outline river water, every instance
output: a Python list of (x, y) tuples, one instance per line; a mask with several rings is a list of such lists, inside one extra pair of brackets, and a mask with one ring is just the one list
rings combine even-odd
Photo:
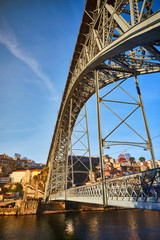
[(145, 240), (160, 239), (160, 212), (155, 211), (133, 210), (112, 210), (108, 211), (79, 212), (64, 213), (48, 215), (43, 215), (35, 216), (37, 215), (19, 216), (8, 216), (0, 217), (0, 240), (61, 240), (65, 239), (70, 240), (112, 240), (116, 239), (117, 240), (121, 239), (126, 240), (136, 240), (143, 239)]

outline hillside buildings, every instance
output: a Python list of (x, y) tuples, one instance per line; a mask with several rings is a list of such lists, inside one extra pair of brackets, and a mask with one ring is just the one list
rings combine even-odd
[(45, 166), (44, 164), (39, 163), (35, 163), (35, 161), (25, 158), (21, 158), (21, 155), (19, 154), (15, 154), (15, 157), (13, 158), (4, 153), (0, 155), (0, 186), (1, 188), (4, 184), (16, 182), (17, 183), (24, 182), (28, 182), (36, 175), (38, 175)]
[(26, 157), (22, 158), (21, 157), (19, 154), (15, 154), (15, 157), (14, 158), (7, 156), (9, 155), (3, 154), (1, 155), (0, 156), (0, 166), (14, 168), (12, 167), (17, 168), (37, 168), (41, 169), (45, 167), (45, 165), (40, 163), (34, 163), (36, 162), (30, 159), (24, 158)]
[[(125, 159), (125, 157), (121, 156), (119, 157), (118, 161), (116, 161), (112, 158), (104, 156), (103, 158), (104, 164), (104, 174), (105, 178), (114, 178), (122, 176), (129, 175), (135, 173), (137, 173), (149, 170), (150, 169), (152, 169), (152, 161), (150, 160), (145, 160), (144, 162), (136, 161), (133, 163), (131, 163), (131, 161)], [(102, 180), (101, 179), (100, 176), (100, 163), (96, 166), (96, 170), (92, 173), (92, 180), (93, 182)], [(160, 166), (160, 160), (157, 160), (156, 163), (156, 167), (159, 168)], [(87, 183), (88, 185), (91, 180), (91, 176), (89, 174), (89, 180)]]
[(5, 154), (1, 154), (3, 155), (0, 155), (0, 166), (9, 166), (7, 165), (11, 166), (14, 166), (15, 162), (16, 161), (12, 160), (14, 159)]

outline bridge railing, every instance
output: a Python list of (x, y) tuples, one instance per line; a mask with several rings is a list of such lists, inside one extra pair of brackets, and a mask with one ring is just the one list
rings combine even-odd
[(158, 169), (155, 169), (140, 173), (126, 176), (115, 179), (106, 180), (105, 185), (106, 191), (105, 189), (106, 194), (107, 204), (109, 205), (113, 205), (124, 206), (124, 201), (126, 207), (130, 207), (131, 205), (134, 207), (139, 205), (137, 204), (146, 203), (160, 203), (160, 168), (156, 168)]
[(58, 191), (57, 193), (51, 194), (50, 195), (49, 200), (53, 201), (54, 200), (63, 200), (61, 201), (65, 200), (65, 191)]
[(66, 192), (66, 200), (82, 202), (98, 204), (103, 204), (102, 198), (103, 200), (102, 193), (102, 182), (98, 182), (90, 185), (86, 185), (79, 187), (68, 189)]
[[(134, 174), (112, 179), (107, 179), (103, 182), (96, 182), (92, 184), (79, 187), (70, 188), (65, 191), (59, 192), (50, 196), (50, 200), (63, 200), (79, 202), (98, 204), (105, 204), (111, 206), (115, 206), (136, 208), (155, 209), (160, 210), (160, 168), (156, 168), (158, 169), (154, 169), (140, 173)], [(105, 195), (103, 197), (103, 190)]]
[(68, 189), (65, 191), (55, 193), (50, 195), (50, 200), (66, 200), (70, 201), (81, 202), (97, 204), (103, 204), (102, 198), (103, 200), (102, 193), (102, 182), (98, 182), (90, 185), (86, 185), (78, 187)]

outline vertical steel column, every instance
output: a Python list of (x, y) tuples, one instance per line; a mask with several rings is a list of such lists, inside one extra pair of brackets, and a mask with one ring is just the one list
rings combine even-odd
[(74, 165), (73, 167), (73, 162), (72, 149), (72, 140), (71, 142), (71, 158), (72, 172), (72, 187), (74, 184), (74, 173), (73, 169)]
[(153, 164), (153, 167), (156, 168), (156, 165), (154, 152), (151, 138), (148, 125), (147, 122), (147, 121), (146, 117), (143, 103), (141, 94), (139, 85), (137, 76), (135, 74), (134, 77), (135, 82), (138, 95), (140, 105), (141, 109), (144, 122), (145, 127), (148, 140), (150, 151), (151, 156)]
[(65, 162), (63, 160), (63, 190), (65, 190)]
[[(59, 168), (60, 154), (58, 157), (58, 161), (57, 159), (58, 163), (57, 161), (56, 172), (56, 180), (55, 193), (57, 192), (57, 186), (58, 176)], [(60, 128), (59, 141), (59, 143), (58, 146), (60, 152), (61, 138), (61, 130)]]
[(49, 161), (48, 166), (49, 170), (48, 173), (47, 180), (45, 188), (44, 201), (45, 202), (46, 202), (49, 194), (48, 193), (49, 184), (51, 175), (51, 164)]
[(50, 186), (51, 184), (50, 189), (52, 190), (50, 190), (52, 194), (53, 188), (53, 181), (52, 183), (53, 175), (53, 165), (52, 163), (51, 172), (51, 177)]
[(103, 22), (102, 26), (103, 34), (103, 38), (102, 45), (104, 49), (105, 43), (105, 29), (106, 31), (105, 26), (105, 8), (103, 8)]
[(92, 163), (91, 159), (90, 146), (89, 136), (88, 125), (87, 114), (86, 103), (84, 107), (85, 108), (85, 112), (86, 126), (87, 136), (88, 146), (89, 160), (90, 168), (91, 182), (92, 184)]
[(99, 87), (98, 76), (98, 72), (99, 71), (95, 70), (95, 84), (96, 98), (97, 112), (97, 116), (98, 132), (98, 138), (99, 146), (100, 162), (101, 177), (102, 181), (102, 188), (103, 204), (107, 203), (106, 202), (105, 197), (105, 182), (104, 169), (103, 154), (102, 141), (101, 124), (100, 110), (99, 93)]
[(71, 121), (72, 107), (72, 99), (70, 100), (70, 104), (69, 119), (68, 134), (67, 142), (66, 151), (66, 174), (65, 185), (65, 189), (67, 189), (68, 181), (68, 156), (69, 146), (71, 138)]
[(55, 193), (56, 195), (57, 189), (57, 184), (58, 178), (59, 164), (59, 158), (58, 161), (56, 169), (56, 180)]

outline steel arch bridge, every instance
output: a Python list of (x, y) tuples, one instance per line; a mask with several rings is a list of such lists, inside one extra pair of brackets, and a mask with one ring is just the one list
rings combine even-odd
[[(90, 203), (105, 204), (116, 206), (124, 206), (153, 209), (160, 209), (159, 174), (159, 169), (156, 169), (154, 153), (153, 148), (138, 82), (138, 75), (160, 72), (160, 11), (158, 8), (158, 0), (87, 0), (85, 7), (81, 24), (66, 83), (49, 152), (47, 163), (49, 170), (45, 193), (45, 201), (58, 200), (65, 200)], [(81, 122), (78, 118), (79, 114), (87, 101), (96, 92), (98, 132), (100, 163), (101, 181), (92, 183), (92, 164), (90, 154), (86, 107), (83, 116), (86, 120), (86, 129), (84, 129), (84, 136), (86, 133), (88, 140), (88, 147), (83, 144), (81, 137), (76, 139), (81, 142), (89, 155), (89, 167), (84, 166), (86, 171), (91, 174), (91, 184), (72, 188), (74, 175), (73, 170), (74, 163), (72, 157), (69, 161), (69, 153), (72, 149), (71, 135), (73, 135), (75, 126)], [(147, 172), (132, 175), (114, 179), (105, 179), (103, 161), (103, 148), (112, 145), (131, 145), (145, 148), (150, 151), (153, 164), (153, 169)], [(100, 103), (102, 103), (121, 121), (106, 137), (102, 139), (101, 126)], [(141, 142), (136, 142), (108, 141), (108, 137), (122, 124), (127, 125), (141, 140)], [(140, 107), (142, 113), (147, 139), (145, 139), (125, 121)], [(122, 104), (130, 104), (136, 107), (124, 120), (105, 104), (107, 101)], [(120, 88), (124, 92), (132, 99), (132, 102), (114, 101), (106, 100), (105, 97), (116, 88)], [(131, 77), (133, 77), (136, 86), (138, 101), (125, 91), (121, 84)], [(111, 84), (115, 86), (102, 97), (99, 97), (99, 90)], [(77, 159), (83, 165), (81, 158)]]

